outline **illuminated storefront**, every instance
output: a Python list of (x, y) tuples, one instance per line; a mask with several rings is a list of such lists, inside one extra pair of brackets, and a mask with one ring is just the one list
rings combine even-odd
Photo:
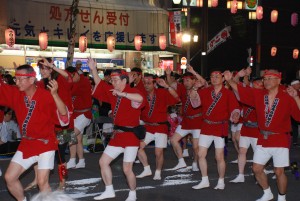
[[(76, 28), (76, 41), (74, 57), (74, 64), (77, 59), (81, 59), (84, 66), (87, 58), (90, 57), (97, 59), (99, 68), (129, 67), (131, 68), (136, 66), (148, 70), (158, 68), (160, 64), (160, 57), (173, 59), (176, 54), (172, 52), (168, 46), (164, 51), (159, 48), (159, 36), (164, 35), (168, 37), (169, 29), (168, 12), (151, 4), (151, 1), (147, 2), (142, 0), (130, 1), (112, 0), (108, 2), (99, 0), (89, 1), (86, 0), (79, 3)], [(0, 0), (1, 5), (0, 12), (0, 65), (6, 67), (11, 67), (14, 60), (18, 65), (26, 62), (34, 63), (39, 56), (48, 57), (53, 58), (60, 67), (64, 68), (64, 61), (66, 60), (70, 29), (70, 20), (71, 14), (70, 10), (71, 0)], [(7, 28), (11, 28), (15, 31), (16, 39), (16, 44), (12, 47), (8, 47), (5, 43), (4, 33)], [(39, 41), (38, 36), (40, 32), (46, 32), (48, 36), (48, 47), (44, 50), (40, 50)], [(88, 47), (85, 52), (80, 52), (78, 48), (78, 40), (81, 35), (86, 35)], [(116, 40), (115, 50), (111, 53), (107, 48), (106, 40), (112, 34)], [(141, 51), (136, 51), (134, 45), (134, 38), (137, 34), (142, 37), (142, 47)]]

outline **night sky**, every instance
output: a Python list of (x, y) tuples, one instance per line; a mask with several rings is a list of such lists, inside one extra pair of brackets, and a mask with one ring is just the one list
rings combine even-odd
[[(293, 60), (292, 53), (294, 48), (300, 49), (300, 0), (263, 0), (262, 5), (264, 9), (264, 16), (261, 22), (261, 69), (273, 68), (278, 69), (283, 72), (283, 78), (288, 82), (296, 78), (296, 74), (300, 69), (300, 58)], [(231, 37), (224, 43), (220, 45), (208, 55), (208, 72), (212, 69), (216, 68), (224, 70), (228, 69), (233, 70), (238, 70), (244, 67), (248, 66), (247, 60), (248, 54), (247, 49), (252, 47), (252, 55), (254, 55), (254, 64), (253, 71), (255, 71), (257, 21), (253, 20), (248, 20), (248, 12), (244, 10), (240, 10), (235, 14), (231, 14), (229, 9), (220, 9), (226, 7), (226, 4), (219, 3), (218, 9), (210, 8), (208, 12), (208, 41), (213, 37), (227, 25), (232, 26)], [(203, 20), (201, 18), (201, 8), (191, 8), (191, 28), (200, 35)], [(201, 40), (197, 43), (191, 44), (191, 58), (194, 57), (190, 64), (200, 72), (201, 58), (200, 54), (195, 55), (201, 47)], [(291, 24), (291, 14), (296, 11), (299, 16), (299, 24), (295, 28)], [(278, 10), (279, 15), (277, 23), (270, 22), (270, 14), (273, 9)], [(277, 55), (273, 58), (270, 53), (272, 45), (277, 47)]]

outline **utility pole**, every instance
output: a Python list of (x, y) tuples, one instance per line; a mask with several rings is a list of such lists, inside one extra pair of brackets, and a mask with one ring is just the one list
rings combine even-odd
[(207, 65), (207, 50), (208, 32), (208, 1), (203, 1), (202, 14), (202, 22), (201, 43), (202, 43), (201, 48), (202, 49), (201, 56), (201, 71), (200, 71), (202, 76), (205, 77), (206, 77), (208, 72)]
[(76, 36), (76, 26), (77, 20), (78, 8), (79, 0), (73, 0), (71, 8), (71, 12), (70, 29), (70, 36), (68, 46), (68, 51), (67, 58), (66, 67), (71, 66), (72, 66), (73, 59), (74, 55), (75, 42)]
[[(191, 16), (190, 10), (190, 6), (191, 0), (187, 0), (186, 3), (187, 1), (187, 29), (190, 36), (191, 39), (190, 23), (190, 14)], [(187, 45), (187, 65), (191, 64), (190, 63), (190, 45), (191, 41), (189, 41)]]
[[(257, 32), (256, 37), (257, 35), (256, 44), (256, 68), (255, 73), (256, 77), (260, 77), (260, 73), (261, 57), (261, 20), (257, 20)], [(261, 6), (262, 4), (262, 0), (258, 0), (258, 6)]]

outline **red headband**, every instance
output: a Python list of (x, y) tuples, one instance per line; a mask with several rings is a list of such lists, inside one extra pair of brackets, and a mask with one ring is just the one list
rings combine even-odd
[(282, 78), (282, 74), (280, 73), (272, 72), (268, 70), (263, 71), (265, 72), (263, 76), (265, 77), (266, 76), (274, 76), (279, 78), (280, 80)]
[(213, 74), (218, 74), (222, 75), (223, 74), (219, 71), (215, 71), (211, 72), (211, 76)]
[(15, 76), (23, 76), (32, 77), (36, 77), (36, 72), (34, 71), (35, 72), (24, 74), (20, 73), (16, 73)]
[(110, 77), (111, 75), (111, 77), (116, 76), (123, 76), (121, 75), (126, 76), (128, 76), (127, 72), (126, 72), (122, 70), (119, 74), (119, 72), (115, 72), (111, 73)]

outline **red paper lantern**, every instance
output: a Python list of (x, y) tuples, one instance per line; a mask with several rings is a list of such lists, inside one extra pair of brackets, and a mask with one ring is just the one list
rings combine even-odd
[(262, 6), (258, 6), (256, 10), (256, 17), (259, 21), (260, 20), (263, 18), (263, 7)]
[(167, 45), (166, 36), (164, 35), (160, 35), (159, 38), (159, 46), (161, 50), (165, 50)]
[(231, 0), (231, 13), (234, 14), (236, 13), (238, 8), (238, 4), (237, 0), (233, 0), (232, 2)]
[(274, 56), (272, 57), (276, 56), (277, 52), (277, 47), (272, 47), (271, 50), (271, 56)]
[(39, 45), (41, 50), (43, 50), (47, 49), (48, 43), (48, 34), (46, 32), (42, 32), (40, 33), (39, 34)]
[(298, 59), (299, 54), (299, 50), (298, 49), (294, 49), (293, 52), (293, 59)]
[(142, 37), (138, 35), (134, 37), (134, 42), (135, 48), (138, 52), (139, 51), (142, 49)]
[(271, 15), (271, 21), (272, 23), (276, 23), (278, 18), (278, 11), (276, 10), (272, 10)]
[(82, 53), (86, 51), (87, 47), (87, 37), (85, 36), (80, 36), (79, 41), (79, 49), (81, 53), (82, 51)]
[(211, 3), (212, 7), (217, 7), (218, 5), (218, 0), (212, 0)]
[(13, 29), (9, 28), (5, 30), (5, 39), (6, 43), (9, 47), (13, 47), (15, 43), (15, 31)]
[(107, 39), (107, 48), (111, 53), (114, 49), (115, 51), (115, 45), (116, 41), (114, 36), (109, 36)]
[(296, 13), (292, 13), (291, 18), (291, 25), (293, 26), (297, 26), (298, 24), (298, 14)]

